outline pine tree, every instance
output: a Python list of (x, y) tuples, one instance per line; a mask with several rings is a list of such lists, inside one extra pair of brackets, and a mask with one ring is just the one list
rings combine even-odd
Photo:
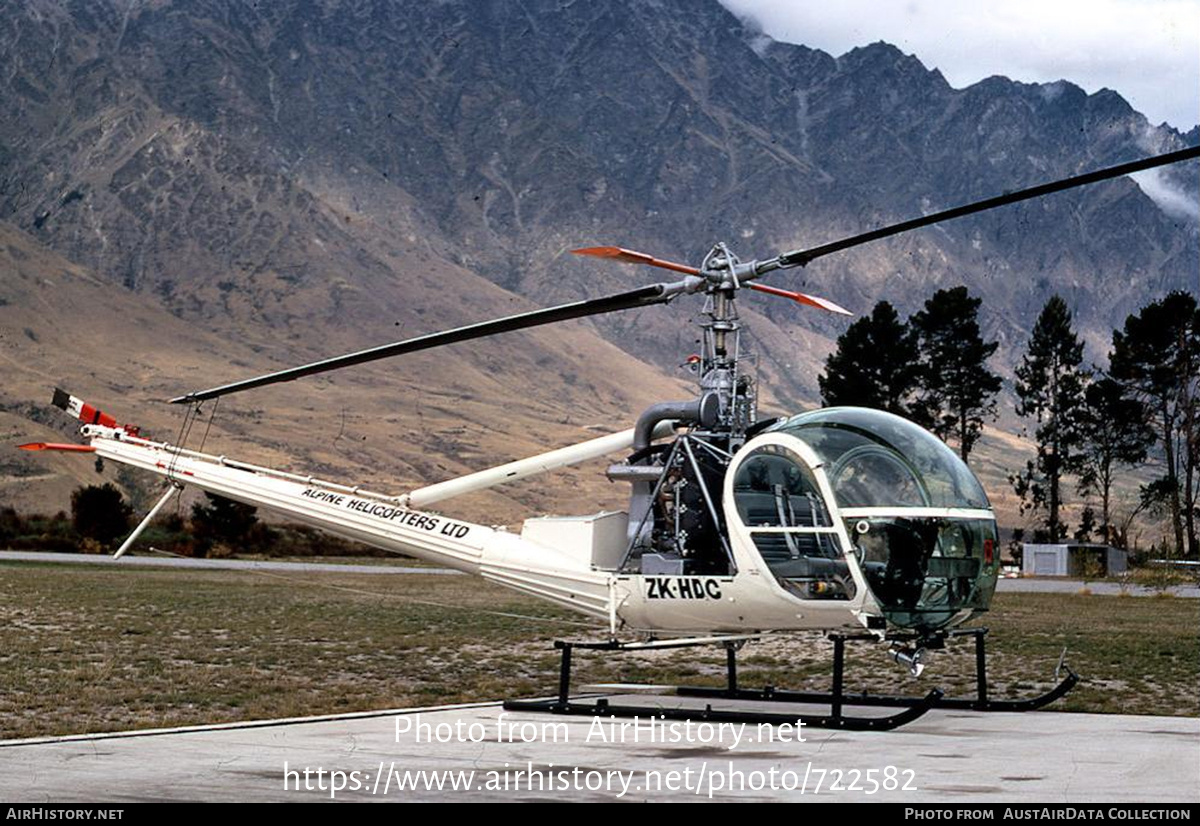
[(1034, 326), (1027, 352), (1016, 370), (1017, 415), (1035, 417), (1038, 426), (1035, 432), (1038, 453), (1022, 473), (1009, 477), (1021, 501), (1021, 513), (1046, 509), (1045, 534), (1050, 542), (1059, 542), (1067, 536), (1067, 528), (1060, 518), (1062, 499), (1062, 477), (1081, 468), (1081, 422), (1087, 373), (1081, 366), (1083, 346), (1072, 327), (1072, 316), (1063, 299), (1056, 295), (1048, 300)]
[(823, 404), (830, 406), (850, 405), (874, 408), (908, 416), (908, 400), (917, 387), (917, 350), (914, 336), (889, 302), (879, 301), (869, 316), (857, 320), (838, 338), (836, 351), (827, 358), (825, 372), (818, 378)]
[(1146, 489), (1167, 498), (1176, 545), (1192, 554), (1198, 553), (1196, 518), (1200, 456), (1200, 309), (1194, 296), (1183, 292), (1173, 292), (1160, 301), (1151, 303), (1126, 319), (1123, 331), (1114, 331), (1110, 373), (1122, 386), (1127, 394), (1141, 401), (1149, 411), (1164, 456), (1165, 476)]
[(1148, 412), (1138, 400), (1127, 396), (1119, 383), (1107, 376), (1087, 386), (1081, 420), (1083, 438), (1079, 492), (1085, 496), (1099, 494), (1101, 498), (1101, 536), (1105, 542), (1113, 542), (1110, 502), (1115, 470), (1122, 465), (1131, 465), (1145, 461), (1148, 449), (1154, 440), (1154, 432), (1147, 424)]
[(208, 505), (198, 502), (193, 505), (191, 515), (191, 522), (193, 533), (205, 548), (213, 542), (219, 542), (236, 545), (244, 541), (258, 522), (255, 507), (210, 493), (205, 493)]
[(982, 300), (970, 296), (965, 286), (937, 291), (910, 320), (919, 341), (920, 359), (919, 373), (920, 397), (914, 411), (919, 419), (944, 441), (957, 440), (961, 457), (966, 461), (980, 435), (985, 417), (995, 417), (995, 397), (1001, 387), (1001, 378), (987, 370), (986, 361), (997, 350), (998, 342), (984, 342), (976, 317)]

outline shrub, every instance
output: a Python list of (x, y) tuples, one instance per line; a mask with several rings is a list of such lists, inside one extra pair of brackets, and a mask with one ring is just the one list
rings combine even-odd
[(132, 509), (124, 500), (121, 492), (110, 483), (99, 486), (88, 486), (76, 489), (71, 496), (72, 526), (80, 537), (94, 540), (100, 545), (109, 545), (129, 531)]

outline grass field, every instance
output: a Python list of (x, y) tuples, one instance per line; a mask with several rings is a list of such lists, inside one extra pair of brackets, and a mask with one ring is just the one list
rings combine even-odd
[[(0, 738), (9, 738), (315, 714), (548, 694), (555, 684), (558, 662), (552, 639), (603, 634), (577, 624), (577, 617), (469, 577), (360, 575), (142, 569), (114, 570), (80, 566), (7, 563), (0, 567)], [(1084, 682), (1055, 709), (1200, 716), (1200, 600), (1073, 595), (1004, 594), (987, 617), (994, 696), (1018, 696), (1046, 689), (1062, 647)], [(605, 657), (583, 653), (577, 659), (577, 685), (587, 681), (720, 682), (724, 654), (717, 648)], [(831, 645), (817, 633), (780, 637), (752, 645), (741, 653), (743, 685), (827, 688)], [(972, 685), (972, 648), (966, 643), (933, 657), (924, 677), (916, 682), (888, 660), (881, 646), (849, 647), (847, 688), (923, 692), (934, 686), (961, 692)]]

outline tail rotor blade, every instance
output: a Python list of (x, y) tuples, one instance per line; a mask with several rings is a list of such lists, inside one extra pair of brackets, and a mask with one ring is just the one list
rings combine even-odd
[(69, 452), (90, 453), (96, 450), (94, 446), (65, 443), (34, 442), (18, 445), (18, 449), (29, 451), (52, 451)]

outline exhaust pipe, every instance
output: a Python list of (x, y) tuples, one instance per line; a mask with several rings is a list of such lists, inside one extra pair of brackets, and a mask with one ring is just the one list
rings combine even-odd
[(719, 395), (710, 391), (697, 400), (658, 403), (643, 412), (637, 421), (634, 430), (633, 448), (635, 452), (643, 450), (650, 445), (656, 425), (661, 421), (672, 419), (688, 424), (697, 424), (703, 427), (710, 427), (717, 423), (720, 413)]

